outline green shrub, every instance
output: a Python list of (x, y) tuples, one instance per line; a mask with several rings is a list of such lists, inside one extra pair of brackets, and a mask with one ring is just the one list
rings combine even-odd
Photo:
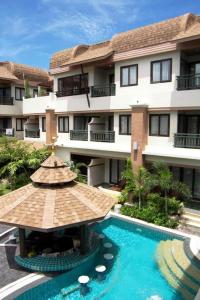
[(137, 218), (143, 220), (147, 222), (157, 224), (155, 225), (163, 226), (171, 228), (176, 228), (178, 225), (178, 221), (173, 219), (172, 219), (164, 213), (160, 213), (158, 209), (156, 207), (152, 206), (147, 206), (140, 209), (136, 206), (128, 207), (130, 206), (123, 206), (121, 209), (121, 213), (124, 215), (134, 218)]

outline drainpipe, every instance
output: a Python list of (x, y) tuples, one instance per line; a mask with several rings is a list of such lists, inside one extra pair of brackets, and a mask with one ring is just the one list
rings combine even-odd
[[(88, 92), (86, 92), (86, 96), (89, 109), (90, 107), (90, 103), (89, 96)], [(81, 72), (83, 76), (84, 74), (83, 65), (81, 63)], [(87, 89), (86, 85), (85, 80), (83, 80), (85, 91)]]

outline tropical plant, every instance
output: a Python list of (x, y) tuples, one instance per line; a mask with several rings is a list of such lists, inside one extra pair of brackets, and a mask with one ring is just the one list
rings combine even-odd
[(154, 184), (160, 188), (162, 193), (164, 194), (165, 202), (165, 210), (166, 216), (168, 213), (168, 195), (170, 190), (172, 186), (173, 178), (169, 168), (164, 162), (160, 161), (155, 161), (152, 166), (154, 175)]
[(191, 199), (192, 195), (191, 196), (191, 192), (189, 188), (185, 183), (177, 181), (173, 181), (172, 183), (171, 190), (172, 196), (176, 197), (175, 198), (180, 200), (186, 202)]
[(41, 86), (38, 92), (38, 96), (40, 96), (41, 97), (46, 95), (47, 93), (46, 89), (42, 87)]
[(30, 88), (29, 81), (30, 80), (26, 79), (24, 81), (25, 97), (26, 98), (31, 98), (30, 92)]
[(83, 183), (87, 183), (87, 180), (85, 175), (81, 174), (81, 168), (87, 168), (87, 165), (84, 163), (74, 163), (73, 161), (69, 161), (65, 163), (70, 167), (71, 170), (77, 174), (77, 178), (76, 180)]
[(150, 173), (143, 167), (141, 167), (137, 170), (139, 171), (135, 174), (134, 175), (134, 188), (133, 193), (134, 193), (137, 198), (138, 196), (139, 209), (141, 209), (142, 205), (142, 203), (145, 197), (150, 191), (152, 182), (151, 183), (151, 178)]

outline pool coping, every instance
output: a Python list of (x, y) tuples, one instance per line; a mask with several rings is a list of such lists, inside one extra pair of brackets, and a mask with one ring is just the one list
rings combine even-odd
[(158, 231), (163, 232), (177, 236), (186, 238), (190, 238), (196, 237), (196, 235), (190, 234), (180, 231), (176, 229), (167, 228), (162, 226), (160, 226), (150, 223), (147, 222), (139, 219), (134, 218), (110, 211), (108, 215), (107, 214), (107, 218), (112, 217), (126, 221), (130, 223), (141, 225), (147, 228), (150, 228)]

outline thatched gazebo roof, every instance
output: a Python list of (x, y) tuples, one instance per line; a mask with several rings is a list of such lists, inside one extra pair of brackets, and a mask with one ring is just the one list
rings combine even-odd
[(0, 223), (16, 226), (23, 229), (29, 229), (37, 231), (49, 232), (64, 228), (80, 225), (99, 220), (104, 218), (111, 208), (115, 203), (114, 199), (95, 188), (78, 182), (75, 182), (76, 174), (69, 169), (60, 159), (55, 156), (50, 156), (31, 177), (32, 181), (33, 182), (8, 194), (0, 197)]

